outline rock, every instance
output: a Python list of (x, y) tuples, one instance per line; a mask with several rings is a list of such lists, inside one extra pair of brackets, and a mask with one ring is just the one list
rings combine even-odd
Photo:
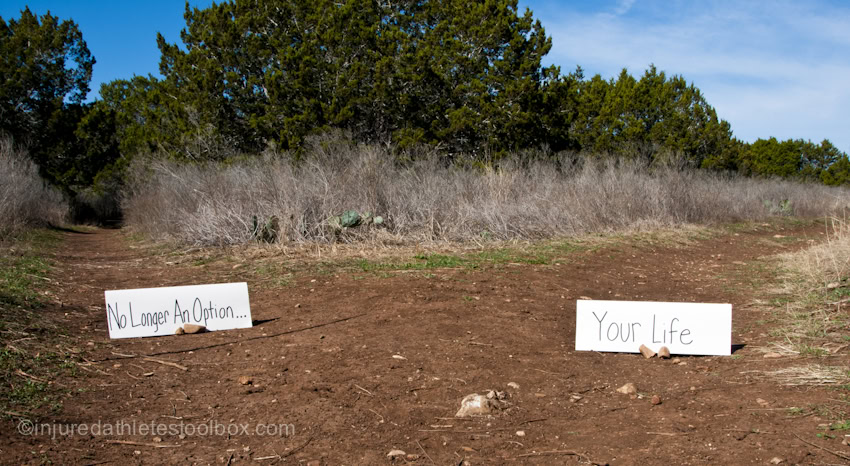
[(392, 358), (400, 360), (404, 360), (408, 359), (400, 355), (396, 354), (397, 355), (393, 355)]
[(245, 375), (238, 377), (238, 382), (243, 385), (248, 385), (253, 384), (253, 378), (249, 376)]
[(306, 463), (306, 466), (321, 466), (321, 461), (319, 460), (311, 460)]
[(412, 454), (407, 454), (405, 458), (409, 461), (415, 461), (419, 459), (419, 455), (410, 453)]
[(771, 464), (780, 464), (784, 462), (784, 461), (782, 458), (778, 457), (774, 457), (768, 462)]
[(202, 333), (206, 331), (206, 327), (202, 325), (190, 324), (184, 324), (183, 328), (185, 333), (187, 334), (191, 334)]
[(669, 349), (665, 346), (664, 346), (660, 348), (658, 352), (658, 356), (663, 359), (669, 359), (671, 356)]
[(756, 403), (765, 408), (769, 406), (770, 404), (769, 402), (761, 398), (757, 398), (756, 401)]
[(660, 405), (662, 402), (661, 397), (658, 395), (653, 395), (651, 399), (651, 404), (654, 405)]
[(517, 390), (520, 388), (519, 384), (518, 384), (514, 382), (510, 382), (506, 385), (510, 388)]
[(524, 437), (526, 435), (525, 431), (521, 430), (517, 430), (519, 431), (516, 431), (516, 436), (520, 437)]
[(630, 395), (635, 394), (637, 393), (637, 389), (634, 383), (627, 383), (616, 390), (619, 393)]
[(674, 364), (677, 364), (681, 362), (681, 359), (679, 358), (674, 358), (670, 361)]
[(652, 350), (646, 346), (642, 344), (639, 348), (640, 353), (647, 359), (654, 357), (656, 355), (655, 351)]
[(781, 358), (782, 356), (780, 353), (772, 352), (768, 353), (765, 353), (763, 357), (767, 359), (777, 358)]
[(575, 394), (570, 396), (570, 402), (575, 403), (583, 399), (583, 397), (579, 395)]
[(831, 282), (833, 283), (829, 283), (826, 288), (831, 290), (839, 287), (842, 285), (838, 282)]
[(185, 334), (184, 328), (182, 327), (178, 327), (175, 331), (175, 335), (181, 335)]
[(457, 417), (465, 417), (483, 415), (489, 414), (492, 410), (492, 405), (490, 400), (485, 396), (477, 394), (472, 394), (465, 396), (461, 402), (461, 406), (455, 415)]
[(392, 459), (406, 456), (406, 452), (402, 450), (395, 449), (390, 451), (387, 455), (388, 458)]

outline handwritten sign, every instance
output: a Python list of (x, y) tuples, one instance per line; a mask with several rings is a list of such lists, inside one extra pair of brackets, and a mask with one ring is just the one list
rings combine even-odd
[(252, 327), (247, 283), (234, 283), (105, 291), (105, 296), (108, 326), (110, 339), (170, 335), (185, 324), (203, 325), (209, 330), (219, 330), (239, 328), (248, 328)]
[(732, 308), (731, 304), (683, 303), (586, 300), (578, 300), (576, 311), (576, 351), (628, 352), (637, 353), (642, 343), (656, 352), (665, 345), (672, 354), (693, 355), (731, 355), (731, 334)]

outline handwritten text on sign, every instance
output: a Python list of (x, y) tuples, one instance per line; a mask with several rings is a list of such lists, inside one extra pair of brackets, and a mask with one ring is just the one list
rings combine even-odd
[(168, 335), (174, 334), (177, 328), (187, 324), (203, 325), (209, 330), (218, 330), (238, 328), (248, 328), (252, 326), (247, 283), (235, 283), (105, 291), (106, 306), (109, 334), (111, 338), (123, 338)]
[(656, 352), (664, 345), (674, 354), (691, 355), (731, 355), (731, 327), (732, 305), (727, 304), (578, 300), (576, 313), (576, 350), (637, 353), (642, 343)]

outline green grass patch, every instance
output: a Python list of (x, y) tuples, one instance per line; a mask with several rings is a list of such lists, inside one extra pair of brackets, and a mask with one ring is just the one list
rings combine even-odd
[(46, 411), (54, 412), (61, 410), (60, 391), (52, 381), (58, 377), (78, 375), (78, 368), (71, 353), (57, 354), (55, 346), (57, 336), (64, 334), (63, 330), (45, 317), (45, 291), (51, 266), (48, 255), (61, 241), (61, 234), (54, 230), (43, 229), (31, 231), (4, 241), (0, 246), (0, 382), (4, 388), (0, 392), (0, 410), (29, 415)]
[(59, 235), (55, 231), (47, 230), (36, 230), (22, 235), (11, 242), (11, 246), (4, 247), (0, 253), (0, 304), (28, 307), (39, 307), (43, 304), (40, 290), (46, 281), (50, 265), (42, 252), (53, 247), (59, 242)]

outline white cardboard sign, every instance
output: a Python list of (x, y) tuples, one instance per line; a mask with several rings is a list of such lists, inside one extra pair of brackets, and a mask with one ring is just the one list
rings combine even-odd
[(252, 327), (247, 282), (235, 283), (138, 289), (105, 291), (106, 310), (110, 339), (170, 335), (185, 324), (203, 325), (210, 331)]
[(576, 350), (637, 353), (642, 343), (656, 352), (665, 345), (672, 354), (691, 355), (731, 355), (731, 338), (732, 304), (649, 302), (588, 300), (578, 300), (576, 310)]

